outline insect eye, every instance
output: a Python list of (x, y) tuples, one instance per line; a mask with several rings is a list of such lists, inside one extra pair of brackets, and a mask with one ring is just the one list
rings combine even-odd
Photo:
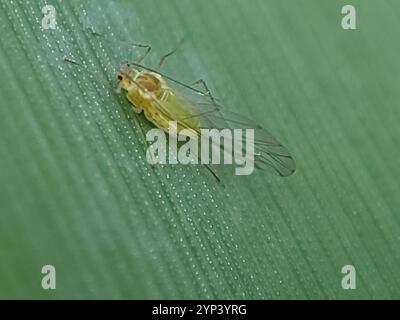
[(118, 75), (118, 80), (121, 81), (122, 81), (123, 77), (120, 75)]

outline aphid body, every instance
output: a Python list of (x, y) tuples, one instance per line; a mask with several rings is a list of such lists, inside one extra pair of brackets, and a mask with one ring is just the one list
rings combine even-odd
[[(290, 176), (296, 169), (295, 163), (288, 150), (265, 129), (243, 116), (230, 112), (224, 111), (211, 95), (203, 82), (206, 92), (201, 91), (172, 79), (149, 68), (133, 63), (123, 63), (118, 70), (117, 77), (119, 83), (117, 92), (124, 90), (136, 113), (144, 112), (145, 117), (157, 127), (169, 134), (174, 133), (196, 139), (201, 137), (203, 129), (219, 129), (223, 128), (236, 129), (255, 129), (254, 138), (249, 144), (254, 147), (255, 153), (251, 160), (255, 162), (256, 168), (265, 169), (271, 169), (280, 176)], [(238, 147), (242, 149), (249, 141), (243, 141)], [(170, 131), (171, 123), (175, 123), (177, 127)]]

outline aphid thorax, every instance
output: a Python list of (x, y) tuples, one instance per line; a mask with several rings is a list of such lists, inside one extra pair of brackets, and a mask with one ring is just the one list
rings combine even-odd
[(165, 87), (165, 82), (163, 78), (158, 74), (154, 72), (146, 71), (140, 71), (134, 68), (128, 63), (124, 63), (119, 67), (117, 74), (117, 78), (119, 81), (119, 85), (117, 91), (118, 93), (122, 89), (128, 92), (128, 95), (133, 95), (132, 99), (136, 97), (140, 100), (136, 101), (140, 106), (144, 99), (149, 99), (152, 97), (161, 98)]

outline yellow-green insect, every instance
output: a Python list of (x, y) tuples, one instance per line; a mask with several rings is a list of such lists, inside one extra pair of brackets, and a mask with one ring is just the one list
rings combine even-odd
[(203, 85), (204, 91), (198, 90), (192, 86), (181, 83), (157, 71), (137, 63), (125, 63), (121, 64), (117, 72), (117, 78), (119, 82), (118, 91), (125, 90), (127, 99), (131, 102), (136, 113), (144, 112), (145, 117), (157, 127), (168, 133), (169, 122), (173, 121), (177, 123), (176, 131), (179, 132), (184, 129), (189, 129), (191, 138), (199, 138), (201, 134), (201, 129), (221, 129), (225, 128), (234, 129), (255, 129), (254, 146), (255, 153), (254, 158), (255, 168), (271, 169), (280, 176), (290, 176), (295, 170), (295, 163), (287, 149), (268, 132), (260, 126), (249, 120), (245, 117), (231, 112), (224, 111), (209, 91), (205, 82), (201, 80), (196, 82)]

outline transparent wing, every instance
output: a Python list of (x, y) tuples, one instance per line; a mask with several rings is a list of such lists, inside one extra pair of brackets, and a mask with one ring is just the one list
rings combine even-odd
[[(254, 147), (254, 162), (256, 168), (274, 172), (280, 176), (289, 176), (295, 172), (296, 168), (295, 162), (287, 149), (271, 134), (265, 129), (251, 120), (241, 115), (224, 110), (219, 104), (211, 95), (191, 87), (173, 79), (165, 75), (161, 74), (168, 82), (168, 84), (186, 107), (188, 111), (185, 116), (173, 114), (173, 110), (169, 110), (164, 106), (162, 101), (158, 101), (157, 105), (161, 112), (168, 116), (173, 121), (178, 121), (190, 128), (190, 118), (198, 119), (201, 129), (254, 129), (254, 140), (249, 141), (245, 141), (246, 136), (242, 136), (243, 141), (240, 143), (242, 155), (246, 155), (245, 148), (250, 145)], [(157, 72), (149, 68), (139, 65), (137, 66), (147, 70)]]

